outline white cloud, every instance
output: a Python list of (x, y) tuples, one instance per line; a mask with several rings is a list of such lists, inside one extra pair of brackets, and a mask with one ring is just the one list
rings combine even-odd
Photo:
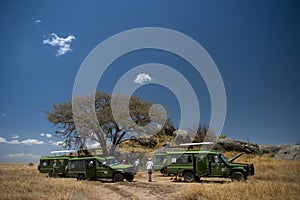
[(40, 157), (41, 157), (41, 155), (37, 155), (29, 153), (13, 153), (11, 154), (7, 154), (0, 157), (0, 161), (3, 162), (3, 161), (6, 162), (38, 162)]
[(36, 19), (35, 22), (36, 23), (40, 23), (43, 22), (39, 19)]
[(100, 146), (101, 145), (97, 142), (90, 142), (92, 143), (87, 143), (87, 147), (88, 149), (99, 148)]
[(137, 74), (137, 75), (134, 81), (134, 82), (138, 84), (143, 84), (147, 82), (152, 81), (152, 79), (150, 75), (145, 73), (141, 73)]
[(49, 143), (54, 146), (64, 146), (65, 143), (61, 141), (55, 141), (57, 142), (50, 140)]
[(71, 47), (71, 43), (74, 39), (75, 41), (75, 36), (71, 35), (67, 36), (66, 38), (60, 37), (55, 33), (52, 33), (50, 36), (50, 38), (43, 40), (43, 44), (48, 44), (55, 47), (58, 47), (57, 56), (61, 56), (70, 51), (72, 51)]
[(19, 144), (21, 143), (17, 140), (13, 140), (9, 141), (6, 141), (7, 144)]
[(14, 144), (18, 144), (21, 143), (17, 140), (15, 140), (7, 141), (5, 138), (1, 137), (0, 137), (0, 143)]
[(36, 145), (44, 144), (44, 142), (39, 140), (33, 139), (27, 139), (22, 141), (16, 140), (11, 140), (9, 141), (2, 137), (0, 137), (0, 143), (13, 144), (20, 144), (29, 145), (33, 145), (38, 144)]
[(36, 155), (28, 153), (15, 153), (13, 154), (9, 154), (5, 155), (5, 157), (10, 158), (21, 158), (25, 157), (34, 158), (39, 158), (40, 156), (41, 155)]
[(14, 139), (18, 139), (20, 137), (18, 135), (14, 135), (10, 138)]
[(39, 140), (33, 139), (26, 139), (28, 140), (24, 140), (19, 143), (23, 144), (28, 145), (40, 144), (44, 144), (44, 142)]
[(0, 143), (6, 143), (7, 142), (5, 138), (0, 137)]
[(53, 136), (51, 134), (43, 133), (41, 133), (40, 136), (44, 137), (44, 136), (48, 138), (51, 138)]
[(2, 114), (1, 115), (2, 118), (6, 117), (6, 114), (4, 113)]

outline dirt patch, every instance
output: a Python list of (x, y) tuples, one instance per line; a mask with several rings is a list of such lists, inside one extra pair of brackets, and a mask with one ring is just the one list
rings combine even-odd
[[(159, 199), (163, 200), (167, 199), (181, 199), (180, 194), (179, 185), (185, 185), (188, 184), (182, 181), (178, 182), (172, 182), (169, 177), (164, 177), (158, 172), (153, 172), (153, 181), (148, 183), (147, 177), (147, 173), (141, 171), (135, 178), (133, 182), (126, 182), (128, 181), (114, 183), (110, 182), (106, 182), (104, 186), (102, 183), (99, 187), (104, 187), (113, 191), (112, 194), (116, 193), (121, 196), (125, 199), (130, 199), (137, 200), (141, 199), (146, 200)], [(109, 193), (105, 196), (109, 199), (113, 199), (112, 198)]]

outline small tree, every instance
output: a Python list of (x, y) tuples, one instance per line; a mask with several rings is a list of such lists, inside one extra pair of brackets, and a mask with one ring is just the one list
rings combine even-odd
[(219, 139), (226, 139), (227, 137), (228, 136), (224, 133), (222, 133), (221, 135), (220, 133)]

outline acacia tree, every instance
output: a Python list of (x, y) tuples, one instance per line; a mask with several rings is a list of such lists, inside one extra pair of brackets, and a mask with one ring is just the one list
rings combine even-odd
[[(168, 134), (175, 129), (174, 128), (170, 119), (166, 119), (163, 127), (158, 123), (162, 121), (161, 116), (167, 114), (158, 110), (152, 109), (153, 107), (149, 101), (143, 101), (138, 97), (133, 97), (129, 98), (125, 96), (114, 97), (112, 102), (112, 96), (104, 92), (96, 92), (96, 94), (91, 96), (79, 97), (73, 100), (73, 108), (71, 101), (63, 103), (53, 104), (53, 111), (46, 111), (46, 114), (49, 121), (54, 124), (57, 128), (56, 134), (63, 139), (66, 148), (78, 148), (82, 149), (86, 148), (86, 143), (87, 139), (98, 142), (102, 150), (103, 154), (113, 154), (117, 146), (121, 144), (124, 139), (134, 136), (135, 138), (144, 137), (150, 132), (160, 134)], [(74, 101), (77, 107), (74, 111)], [(112, 113), (112, 107), (116, 110)], [(93, 116), (93, 111), (95, 112), (95, 116)]]
[(194, 137), (192, 142), (196, 143), (199, 142), (211, 142), (215, 140), (216, 138), (216, 137), (212, 131), (210, 130), (209, 129), (207, 125), (201, 125), (201, 124), (195, 128), (190, 130), (190, 131), (194, 133)]

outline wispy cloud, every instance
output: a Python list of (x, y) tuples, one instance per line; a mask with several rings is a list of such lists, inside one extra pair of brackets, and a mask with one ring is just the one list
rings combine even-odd
[(6, 117), (6, 115), (7, 114), (3, 113), (1, 115), (2, 118)]
[(32, 21), (37, 24), (42, 23), (42, 20), (40, 19), (32, 18)]
[(134, 82), (138, 84), (143, 84), (147, 82), (152, 81), (152, 79), (150, 75), (145, 73), (141, 73), (137, 74), (137, 75), (134, 81)]
[(55, 55), (60, 56), (66, 54), (68, 52), (72, 51), (71, 46), (71, 42), (76, 39), (74, 35), (70, 35), (65, 38), (61, 37), (59, 37), (56, 33), (52, 33), (51, 35), (50, 33), (50, 37), (44, 40), (43, 39), (43, 44), (49, 44), (51, 46), (58, 47), (57, 54)]
[(10, 138), (14, 139), (18, 139), (20, 137), (18, 135), (14, 135)]
[(44, 144), (44, 142), (36, 139), (27, 139), (22, 141), (19, 143), (27, 145), (31, 145), (38, 144), (36, 145), (43, 144)]
[(44, 142), (36, 139), (27, 139), (22, 141), (16, 140), (11, 140), (9, 141), (2, 137), (0, 137), (0, 143), (13, 144), (17, 144), (32, 145), (37, 145), (44, 144)]

